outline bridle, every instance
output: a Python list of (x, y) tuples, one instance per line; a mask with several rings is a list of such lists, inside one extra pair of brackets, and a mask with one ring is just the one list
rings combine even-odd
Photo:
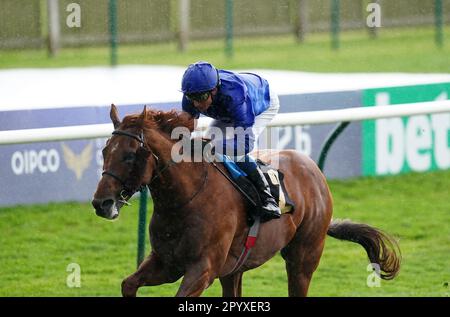
[[(138, 191), (141, 191), (145, 189), (146, 185), (134, 186), (135, 188), (130, 187), (130, 182), (121, 178), (116, 173), (109, 170), (102, 171), (102, 176), (107, 175), (113, 178), (119, 182), (122, 186), (122, 190), (121, 190), (119, 195), (122, 203), (129, 205), (127, 201), (132, 195)], [(143, 131), (142, 130), (141, 135), (137, 135), (126, 131), (118, 130), (114, 130), (111, 135), (120, 135), (132, 138), (139, 142), (140, 146), (137, 152), (140, 150), (148, 154), (152, 154), (157, 164), (159, 158), (147, 146), (145, 142), (144, 137)]]
[[(102, 176), (107, 175), (115, 179), (122, 185), (122, 189), (119, 194), (120, 198), (119, 202), (121, 202), (127, 205), (131, 205), (126, 201), (137, 192), (143, 190), (147, 187), (151, 188), (151, 184), (159, 177), (161, 177), (162, 173), (176, 163), (171, 159), (165, 166), (160, 169), (156, 169), (156, 175), (153, 176), (148, 184), (144, 184), (139, 186), (133, 186), (134, 188), (129, 187), (130, 182), (121, 178), (115, 173), (109, 170), (105, 170), (102, 172)], [(152, 155), (155, 161), (155, 166), (158, 166), (159, 161), (159, 157), (148, 147), (145, 141), (143, 131), (138, 135), (125, 131), (119, 130), (114, 130), (111, 135), (119, 135), (129, 137), (134, 139), (139, 142), (140, 146), (137, 151), (137, 153), (141, 151), (146, 156)], [(202, 190), (205, 186), (207, 181), (208, 172), (204, 165), (204, 160), (203, 163), (203, 170), (204, 170), (202, 183), (197, 191), (193, 194), (189, 200), (181, 204), (178, 208), (187, 204), (193, 200)]]

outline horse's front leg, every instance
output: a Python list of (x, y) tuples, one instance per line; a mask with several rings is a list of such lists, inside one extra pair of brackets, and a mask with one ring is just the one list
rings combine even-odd
[(217, 272), (216, 272), (208, 259), (204, 259), (194, 264), (189, 266), (189, 267), (184, 275), (182, 282), (176, 295), (178, 297), (193, 297), (200, 296), (205, 289), (210, 286), (214, 280), (217, 276)]
[(173, 281), (167, 276), (167, 272), (164, 271), (163, 266), (157, 255), (152, 251), (151, 254), (142, 262), (137, 271), (128, 277), (123, 280), (122, 285), (122, 295), (125, 297), (135, 297), (137, 292), (138, 288), (142, 286), (153, 286), (171, 282)]
[(219, 278), (222, 286), (222, 296), (225, 297), (241, 297), (242, 295), (242, 277), (243, 273), (241, 272), (239, 273), (234, 273), (234, 274)]

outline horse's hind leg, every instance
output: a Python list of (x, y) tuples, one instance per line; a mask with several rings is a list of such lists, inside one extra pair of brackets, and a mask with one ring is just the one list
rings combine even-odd
[(242, 277), (243, 273), (242, 272), (240, 273), (236, 273), (228, 276), (222, 277), (220, 278), (220, 282), (222, 286), (222, 296), (225, 297), (241, 297), (242, 295)]
[(122, 295), (125, 297), (135, 297), (137, 292), (138, 288), (142, 286), (151, 286), (158, 285), (175, 281), (177, 278), (173, 279), (167, 278), (167, 273), (163, 270), (163, 266), (156, 254), (152, 252), (142, 263), (139, 267), (137, 271), (122, 281)]
[(324, 246), (325, 237), (312, 241), (298, 232), (294, 238), (281, 252), (282, 257), (285, 259), (288, 278), (288, 286), (289, 296), (307, 296), (309, 285), (314, 272), (318, 266)]

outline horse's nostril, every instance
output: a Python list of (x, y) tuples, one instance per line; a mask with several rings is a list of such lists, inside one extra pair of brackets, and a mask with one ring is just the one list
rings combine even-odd
[(101, 208), (104, 210), (109, 210), (114, 203), (114, 200), (110, 199), (109, 199), (102, 201)]
[(92, 204), (95, 210), (99, 210), (101, 207), (101, 205), (102, 201), (98, 199), (93, 199), (92, 202)]
[(92, 202), (92, 204), (97, 213), (99, 213), (99, 211), (102, 215), (105, 212), (109, 211), (109, 210), (112, 206), (114, 204), (114, 200), (112, 199), (107, 199), (103, 200), (99, 199), (93, 199)]
[(105, 216), (103, 210), (97, 209), (95, 209), (95, 212), (97, 216), (104, 217)]

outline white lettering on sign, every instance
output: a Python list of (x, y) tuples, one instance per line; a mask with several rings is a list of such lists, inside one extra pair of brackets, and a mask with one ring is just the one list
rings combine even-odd
[(401, 118), (394, 118), (392, 119), (380, 119), (376, 121), (376, 160), (377, 174), (385, 174), (392, 173), (394, 174), (400, 172), (404, 161), (404, 136), (403, 132), (397, 134), (397, 131), (403, 131), (403, 124)]
[(432, 137), (430, 124), (428, 118), (424, 114), (419, 116), (414, 116), (409, 118), (405, 133), (406, 137), (405, 139), (406, 143), (405, 149), (406, 151), (406, 156), (408, 163), (412, 170), (417, 171), (427, 171), (431, 166), (431, 159)]
[[(429, 170), (433, 167), (433, 161), (437, 168), (445, 169), (450, 167), (450, 149), (448, 145), (448, 139), (450, 127), (450, 113), (443, 114), (419, 115), (410, 117), (406, 119), (399, 118), (383, 119), (378, 119), (375, 124), (376, 130), (376, 170), (377, 174), (396, 174), (400, 172), (405, 165), (413, 171), (423, 172)], [(376, 105), (389, 105), (389, 95), (385, 93), (381, 93), (376, 96)], [(448, 96), (445, 92), (437, 96), (436, 100), (446, 100)]]
[(438, 168), (442, 169), (446, 169), (450, 167), (450, 152), (449, 141), (450, 119), (450, 113), (445, 113), (443, 114), (436, 114), (431, 117), (431, 127), (434, 133), (434, 144), (435, 162)]
[(102, 151), (105, 146), (107, 139), (108, 138), (98, 138), (95, 143), (96, 145), (96, 152), (95, 157), (97, 168), (97, 174), (99, 180), (102, 176), (103, 168), (104, 157), (103, 159)]
[[(289, 127), (277, 127), (276, 131), (279, 133), (280, 137), (278, 138), (276, 146), (277, 149), (283, 149), (287, 147), (291, 141), (292, 139), (292, 127), (288, 126)], [(280, 132), (284, 132), (281, 135), (280, 134)]]
[(11, 167), (14, 174), (19, 175), (28, 174), (32, 174), (36, 171), (41, 173), (56, 172), (59, 168), (60, 164), (60, 160), (59, 153), (54, 149), (46, 150), (45, 149), (38, 151), (33, 150), (27, 151), (18, 151), (14, 152), (11, 158)]
[(311, 136), (308, 130), (310, 126), (308, 124), (303, 126), (296, 126), (276, 127), (271, 129), (272, 133), (271, 139), (272, 139), (271, 147), (279, 150), (287, 148), (292, 141), (294, 142), (295, 149), (300, 152), (306, 155), (310, 156), (312, 151), (312, 141)]
[(311, 155), (312, 147), (311, 137), (309, 133), (307, 131), (309, 128), (309, 126), (295, 126), (294, 129), (295, 133), (294, 133), (296, 140), (295, 145), (295, 149), (300, 152), (304, 154), (309, 156)]

